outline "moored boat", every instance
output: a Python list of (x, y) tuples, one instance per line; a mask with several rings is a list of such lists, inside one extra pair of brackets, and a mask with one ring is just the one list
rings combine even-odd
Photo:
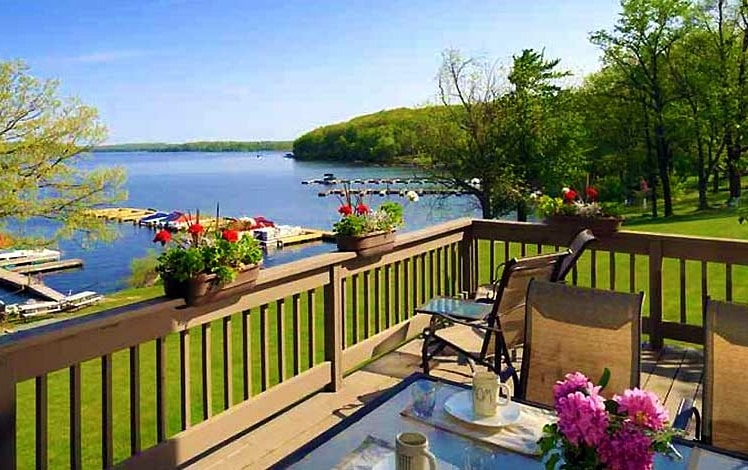
[(22, 259), (43, 259), (44, 261), (55, 260), (59, 260), (61, 255), (60, 251), (48, 249), (21, 249), (19, 250), (13, 250), (0, 252), (0, 263), (14, 261)]
[(66, 311), (75, 310), (97, 303), (103, 299), (103, 296), (93, 291), (83, 291), (66, 297), (60, 302), (62, 309)]

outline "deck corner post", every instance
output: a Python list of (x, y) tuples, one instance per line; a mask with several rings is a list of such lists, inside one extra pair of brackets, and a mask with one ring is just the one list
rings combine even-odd
[(342, 287), (341, 269), (339, 265), (334, 265), (329, 268), (330, 282), (324, 286), (324, 299), (325, 361), (331, 362), (331, 379), (327, 389), (334, 392), (340, 390), (342, 387), (343, 369), (342, 353), (343, 345), (342, 340), (343, 336), (342, 325), (344, 310), (342, 303)]
[(664, 345), (662, 309), (662, 267), (663, 261), (661, 240), (651, 240), (649, 244), (649, 289), (650, 311), (650, 339), (651, 347), (656, 350), (662, 349)]
[(14, 377), (5, 361), (0, 360), (0, 468), (7, 470), (12, 470), (16, 469), (16, 385)]
[(464, 237), (459, 243), (459, 252), (461, 267), (461, 279), (460, 292), (467, 292), (469, 295), (475, 291), (475, 285), (477, 280), (475, 274), (475, 270), (477, 264), (474, 266), (476, 251), (474, 245), (474, 239), (473, 226), (469, 225), (464, 228)]

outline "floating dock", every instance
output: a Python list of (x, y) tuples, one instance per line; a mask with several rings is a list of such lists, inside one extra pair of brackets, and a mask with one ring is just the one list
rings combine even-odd
[(83, 261), (80, 259), (70, 259), (66, 260), (55, 261), (37, 264), (28, 264), (30, 265), (12, 267), (8, 270), (21, 274), (29, 274), (56, 271), (83, 267)]
[[(396, 195), (406, 197), (408, 191), (401, 189), (394, 189), (389, 188), (385, 189), (377, 189), (357, 190), (353, 189), (349, 190), (349, 194), (360, 194), (385, 196), (390, 195)], [(458, 189), (447, 189), (431, 188), (429, 189), (420, 189), (413, 191), (419, 195), (459, 195), (466, 194), (466, 192)], [(344, 195), (344, 190), (340, 189), (330, 189), (332, 190), (320, 191), (318, 194), (319, 197), (325, 197), (333, 195), (341, 196)]]
[[(123, 208), (105, 208), (103, 209), (94, 209), (87, 211), (90, 215), (98, 218), (102, 218), (112, 222), (129, 222), (134, 224), (153, 228), (157, 228), (157, 222), (141, 222), (140, 219), (161, 212), (155, 209)], [(287, 235), (264, 242), (260, 240), (263, 244), (268, 245), (270, 244), (279, 246), (294, 245), (310, 242), (319, 241), (334, 241), (335, 237), (334, 232), (315, 229), (301, 228), (301, 233), (291, 235)], [(230, 217), (219, 217), (217, 220), (215, 216), (201, 216), (199, 220), (201, 225), (207, 228), (221, 227), (225, 228), (238, 221), (243, 220)], [(196, 219), (196, 214), (191, 216)]]
[(303, 180), (301, 183), (305, 185), (314, 184), (332, 185), (341, 184), (367, 184), (392, 185), (433, 184), (437, 183), (437, 181), (427, 178), (380, 178), (360, 179), (362, 178), (350, 179), (336, 178), (331, 175), (320, 179)]
[(59, 302), (65, 299), (65, 295), (45, 285), (41, 282), (29, 276), (15, 272), (6, 269), (0, 268), (0, 282), (10, 285), (16, 288), (23, 288), (42, 298)]
[(105, 208), (103, 209), (91, 209), (88, 213), (97, 218), (104, 218), (111, 221), (124, 222), (130, 222), (135, 223), (144, 217), (151, 215), (158, 211), (151, 209), (129, 208)]
[(0, 260), (0, 267), (11, 266), (19, 266), (32, 264), (37, 263), (41, 263), (58, 261), (60, 257), (60, 252), (53, 252), (49, 254), (43, 254), (32, 256), (19, 257), (15, 258), (5, 259)]

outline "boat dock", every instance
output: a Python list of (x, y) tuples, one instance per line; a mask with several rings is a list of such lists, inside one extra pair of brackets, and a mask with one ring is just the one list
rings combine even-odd
[(38, 264), (30, 264), (21, 266), (17, 266), (9, 268), (10, 271), (21, 274), (29, 274), (56, 271), (83, 267), (83, 261), (80, 259), (70, 259), (68, 260), (64, 260), (40, 263)]
[[(406, 197), (408, 191), (401, 189), (394, 189), (389, 188), (385, 189), (375, 189), (357, 190), (353, 189), (349, 190), (349, 194), (355, 194), (377, 195), (381, 196), (394, 195)], [(413, 191), (420, 196), (425, 195), (443, 195), (447, 196), (452, 195), (459, 195), (466, 194), (466, 192), (458, 189), (450, 189), (431, 188), (427, 189), (420, 189)], [(318, 194), (319, 197), (325, 197), (333, 195), (342, 196), (345, 192), (341, 189), (329, 189), (331, 190), (321, 191)]]
[(106, 208), (102, 209), (93, 209), (88, 212), (96, 218), (104, 218), (111, 221), (136, 223), (142, 218), (153, 214), (157, 212), (156, 210), (152, 209), (128, 208)]
[[(91, 216), (102, 218), (112, 222), (127, 222), (151, 228), (158, 228), (163, 218), (157, 218), (142, 220), (144, 218), (157, 214), (170, 214), (153, 209), (125, 208), (106, 208), (104, 209), (93, 209), (88, 212)], [(301, 233), (279, 236), (266, 241), (260, 240), (264, 245), (288, 246), (317, 241), (335, 241), (335, 236), (333, 232), (307, 228), (301, 228)], [(198, 219), (203, 227), (229, 227), (240, 223), (245, 219), (239, 219), (228, 217), (202, 216)], [(196, 218), (197, 214), (193, 215), (184, 213), (185, 216)], [(184, 226), (175, 230), (183, 230)]]
[(59, 302), (65, 299), (65, 295), (45, 285), (41, 282), (27, 275), (22, 274), (2, 268), (0, 268), (0, 282), (18, 288), (23, 288), (31, 292), (40, 297)]
[(390, 185), (434, 184), (438, 182), (428, 178), (374, 178), (366, 179), (358, 178), (352, 179), (336, 178), (330, 174), (326, 174), (324, 178), (320, 179), (303, 180), (301, 183), (305, 185), (314, 184), (332, 185), (341, 184), (367, 184)]

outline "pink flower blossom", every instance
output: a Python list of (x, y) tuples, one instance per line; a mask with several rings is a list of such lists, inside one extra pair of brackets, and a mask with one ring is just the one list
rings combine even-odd
[(580, 391), (570, 393), (566, 396), (559, 398), (556, 402), (559, 429), (572, 445), (584, 444), (595, 447), (605, 436), (608, 425), (608, 417), (605, 407), (603, 398), (594, 390), (588, 395)]
[(565, 380), (556, 382), (553, 388), (554, 398), (556, 400), (573, 392), (586, 390), (589, 391), (594, 388), (592, 382), (583, 374), (579, 372), (565, 374)]
[(619, 406), (619, 413), (627, 414), (633, 423), (654, 430), (663, 430), (669, 420), (668, 412), (660, 403), (658, 397), (653, 393), (636, 388), (624, 391), (623, 395), (615, 395), (613, 400), (617, 402)]
[(598, 447), (598, 454), (601, 462), (608, 468), (612, 470), (651, 470), (653, 466), (653, 459), (654, 455), (651, 439), (639, 428), (631, 422), (626, 422), (622, 427), (611, 435), (607, 435), (600, 443)]

